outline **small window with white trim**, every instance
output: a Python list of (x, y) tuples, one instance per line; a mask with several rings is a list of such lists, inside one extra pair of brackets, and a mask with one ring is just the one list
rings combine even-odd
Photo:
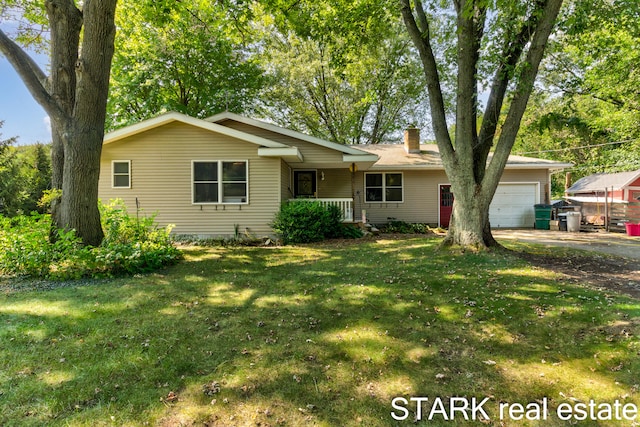
[(403, 177), (402, 173), (365, 173), (365, 200), (368, 203), (383, 202), (403, 202)]
[(112, 184), (113, 188), (131, 188), (131, 161), (127, 160), (125, 161), (119, 160), (112, 162)]

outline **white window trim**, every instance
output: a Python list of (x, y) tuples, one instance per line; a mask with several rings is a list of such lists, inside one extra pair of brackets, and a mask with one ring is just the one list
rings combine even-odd
[[(191, 160), (191, 178), (190, 182), (191, 186), (191, 197), (192, 205), (249, 205), (249, 190), (250, 186), (249, 179), (249, 159), (223, 159), (225, 160), (216, 159), (214, 160)], [(222, 202), (223, 194), (222, 188), (224, 183), (222, 179), (223, 173), (222, 167), (223, 163), (232, 163), (235, 162), (244, 162), (246, 165), (246, 189), (246, 194), (245, 201), (241, 202)], [(194, 202), (195, 197), (194, 164), (197, 163), (218, 163), (218, 175), (217, 179), (219, 202)]]
[[(132, 185), (132, 177), (131, 164), (131, 160), (112, 160), (111, 165), (111, 189), (130, 189)], [(115, 175), (116, 177), (115, 168), (115, 163), (128, 163), (128, 180), (129, 186), (116, 186), (115, 183)], [(118, 176), (122, 176), (125, 174), (119, 173)]]
[[(384, 171), (386, 172), (365, 172), (363, 185), (364, 187), (364, 203), (369, 204), (397, 203), (404, 203), (405, 194), (404, 192), (405, 186), (405, 182), (404, 173), (402, 172)], [(402, 193), (402, 201), (386, 201), (386, 174), (400, 174), (402, 178), (402, 183), (401, 187)], [(383, 201), (367, 201), (366, 196), (367, 185), (366, 184), (366, 177), (371, 174), (382, 174), (382, 191)], [(395, 186), (391, 188), (396, 188)]]

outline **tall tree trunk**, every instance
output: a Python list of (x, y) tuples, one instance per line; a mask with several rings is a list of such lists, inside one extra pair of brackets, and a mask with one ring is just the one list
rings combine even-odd
[[(84, 129), (75, 125), (63, 140), (65, 161), (63, 171), (62, 194), (55, 219), (59, 228), (76, 230), (77, 235), (81, 237), (84, 244), (95, 246), (99, 245), (104, 237), (98, 207), (98, 185), (101, 148), (103, 136), (103, 132), (98, 132), (94, 129)], [(83, 142), (79, 145), (77, 141)]]
[(454, 200), (452, 214), (447, 235), (443, 242), (443, 246), (459, 245), (474, 250), (481, 250), (487, 248), (499, 246), (491, 234), (489, 219), (489, 206), (496, 188), (476, 183), (472, 169), (465, 174), (459, 173), (451, 180), (452, 191), (454, 192)]
[(12, 64), (34, 98), (50, 116), (52, 124), (52, 188), (62, 190), (61, 198), (52, 204), (52, 218), (54, 226), (61, 229), (74, 229), (84, 244), (96, 246), (102, 242), (103, 235), (97, 202), (97, 192), (111, 63), (114, 51), (116, 0), (83, 0), (82, 11), (78, 9), (74, 0), (45, 0), (44, 5), (48, 15), (51, 49), (51, 74), (49, 79), (31, 58), (0, 29), (0, 50)]
[(76, 81), (76, 93), (72, 117), (63, 134), (64, 160), (62, 195), (58, 227), (75, 229), (86, 245), (99, 245), (103, 238), (103, 233), (97, 201), (101, 150), (103, 141), (111, 62), (114, 52), (116, 0), (85, 0), (83, 7), (83, 19), (84, 27), (82, 48), (75, 67)]
[[(505, 22), (501, 35), (502, 52), (499, 56), (482, 124), (478, 132), (477, 115), (478, 68), (486, 17), (492, 14), (487, 8), (495, 6), (490, 2), (471, 0), (455, 0), (457, 23), (457, 85), (455, 142), (449, 134), (437, 63), (432, 44), (430, 17), (425, 11), (420, 0), (399, 0), (404, 22), (422, 60), (430, 102), (433, 128), (440, 153), (455, 198), (450, 226), (444, 245), (456, 244), (477, 249), (482, 249), (498, 245), (492, 235), (489, 220), (489, 207), (505, 167), (533, 86), (546, 44), (563, 0), (535, 0), (518, 12), (516, 8), (504, 11)], [(496, 132), (508, 87), (514, 86), (508, 111), (495, 146)], [(528, 12), (528, 16), (520, 15)]]
[[(52, 134), (52, 189), (63, 191), (65, 153), (64, 140), (70, 120), (73, 115), (74, 102), (76, 94), (76, 83), (75, 66), (78, 56), (78, 48), (80, 41), (80, 34), (82, 27), (82, 14), (73, 3), (66, 1), (49, 0), (45, 2), (51, 32), (50, 41), (51, 75), (50, 73), (48, 91), (53, 102), (53, 106), (57, 110), (54, 116), (50, 111)], [(52, 220), (52, 228), (50, 234), (50, 239), (55, 239), (57, 235), (57, 230), (63, 223), (60, 198), (56, 198), (51, 203)]]

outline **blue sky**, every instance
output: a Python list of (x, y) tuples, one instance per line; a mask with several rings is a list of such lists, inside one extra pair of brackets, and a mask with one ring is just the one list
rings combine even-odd
[[(36, 103), (17, 73), (6, 58), (0, 53), (0, 121), (5, 122), (0, 129), (0, 140), (17, 137), (17, 144), (22, 145), (33, 144), (38, 142), (47, 143), (51, 142), (50, 124), (48, 116), (40, 105)], [(5, 21), (0, 20), (6, 34), (12, 37), (19, 27), (19, 20), (5, 17)], [(48, 55), (35, 53), (27, 51), (38, 64), (46, 73), (46, 68), (49, 61)]]
[[(4, 121), (4, 125), (0, 129), (0, 139), (4, 140), (14, 136), (19, 137), (17, 144), (24, 145), (38, 142), (47, 143), (51, 141), (49, 119), (45, 111), (33, 99), (20, 78), (6, 58), (0, 55), (0, 121)], [(38, 60), (46, 61), (45, 57), (39, 57)]]

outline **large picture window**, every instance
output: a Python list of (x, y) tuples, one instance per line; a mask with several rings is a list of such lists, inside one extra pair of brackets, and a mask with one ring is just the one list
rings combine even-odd
[(403, 202), (403, 177), (402, 173), (367, 173), (365, 176), (365, 201), (369, 203), (376, 202)]
[(193, 203), (197, 204), (218, 203), (229, 203), (240, 204), (247, 203), (248, 197), (248, 161), (193, 161)]

